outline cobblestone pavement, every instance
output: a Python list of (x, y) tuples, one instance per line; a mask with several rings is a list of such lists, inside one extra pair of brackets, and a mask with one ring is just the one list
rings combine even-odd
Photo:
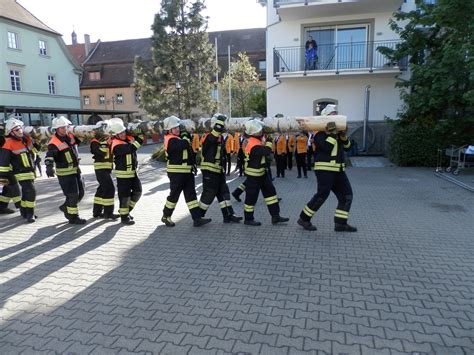
[[(58, 208), (63, 199), (55, 179), (37, 179), (39, 220), (35, 224), (25, 225), (18, 215), (0, 217), (0, 354), (33, 353), (99, 354), (136, 353), (193, 354), (474, 354), (474, 196), (434, 176), (432, 170), (399, 168), (350, 168), (348, 172), (355, 194), (350, 222), (359, 227), (359, 232), (338, 234), (333, 231), (332, 217), (336, 203), (333, 195), (313, 220), (319, 231), (307, 233), (296, 225), (297, 215), (315, 190), (315, 176), (297, 180), (294, 170), (275, 182), (281, 201), (282, 215), (292, 218), (287, 225), (273, 226), (260, 196), (255, 217), (263, 222), (261, 227), (223, 224), (217, 202), (208, 211), (213, 223), (194, 229), (182, 197), (174, 216), (176, 228), (165, 228), (159, 220), (168, 189), (168, 181), (162, 164), (152, 163), (141, 167), (144, 194), (133, 214), (137, 223), (132, 226), (92, 219), (91, 210), (95, 181), (91, 165), (83, 167), (88, 192), (80, 207), (81, 215), (89, 220), (85, 226), (68, 226)], [(233, 173), (228, 179), (232, 189), (243, 180)], [(242, 205), (234, 201), (237, 213), (243, 216)]]

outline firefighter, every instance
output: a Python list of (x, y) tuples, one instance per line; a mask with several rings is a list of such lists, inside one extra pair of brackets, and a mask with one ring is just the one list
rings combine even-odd
[(78, 204), (82, 199), (84, 195), (84, 187), (79, 166), (79, 162), (77, 146), (80, 142), (72, 133), (68, 132), (68, 128), (71, 123), (67, 118), (61, 116), (52, 120), (52, 128), (55, 133), (49, 141), (45, 161), (47, 178), (57, 175), (58, 181), (67, 200), (58, 208), (64, 213), (70, 224), (85, 224), (86, 220), (79, 217), (79, 213)]
[[(10, 169), (8, 167), (8, 171), (3, 171), (3, 176), (0, 180), (0, 214), (12, 214), (16, 212), (12, 209), (8, 208), (8, 205), (11, 199), (12, 200), (16, 208), (20, 208), (21, 204), (20, 189), (18, 184)], [(5, 136), (4, 138), (5, 128), (3, 125), (0, 125), (0, 149), (5, 142)], [(0, 168), (1, 173), (2, 168)]]
[[(338, 202), (335, 213), (334, 219), (336, 232), (356, 232), (358, 229), (352, 226), (347, 223), (353, 196), (351, 185), (345, 173), (344, 152), (349, 150), (351, 144), (344, 131), (338, 133), (335, 122), (328, 122), (326, 128), (326, 132), (318, 132), (314, 138), (316, 146), (314, 168), (317, 179), (317, 192), (305, 206), (300, 214), (297, 223), (307, 230), (317, 230), (316, 226), (312, 225), (311, 219), (327, 199), (331, 191), (336, 195)], [(327, 105), (325, 109), (322, 111), (322, 115), (333, 115), (337, 114), (337, 110), (336, 105)]]
[(235, 216), (230, 200), (230, 193), (226, 181), (226, 177), (224, 169), (222, 165), (222, 151), (226, 148), (222, 144), (222, 135), (227, 117), (221, 114), (215, 114), (211, 120), (212, 131), (205, 134), (202, 141), (202, 154), (201, 169), (203, 177), (203, 192), (200, 201), (200, 206), (203, 217), (212, 202), (216, 196), (220, 205), (224, 223), (229, 223), (233, 222), (237, 223), (241, 221), (242, 217)]
[(36, 217), (34, 213), (36, 194), (34, 186), (35, 172), (34, 162), (37, 151), (33, 144), (32, 140), (29, 135), (23, 133), (23, 122), (15, 118), (11, 118), (6, 121), (5, 129), (6, 137), (4, 144), (0, 149), (0, 178), (8, 179), (10, 172), (21, 186), (21, 198), (20, 207), (21, 215), (25, 218), (28, 223), (34, 223)]
[(94, 197), (93, 212), (93, 218), (102, 218), (115, 220), (121, 216), (113, 213), (114, 203), (115, 189), (111, 174), (113, 166), (113, 156), (111, 152), (111, 145), (112, 141), (106, 130), (107, 122), (101, 121), (97, 124), (101, 124), (94, 133), (95, 133), (95, 137), (91, 140), (90, 149), (94, 162), (94, 169), (97, 180), (99, 184)]
[(266, 161), (272, 152), (272, 141), (268, 140), (265, 144), (262, 140), (263, 136), (263, 126), (259, 121), (255, 120), (245, 121), (245, 133), (249, 137), (248, 142), (245, 148), (245, 173), (247, 177), (246, 182), (246, 192), (244, 210), (245, 219), (244, 224), (252, 226), (260, 226), (261, 222), (255, 221), (254, 216), (254, 210), (258, 197), (261, 190), (271, 216), (272, 224), (277, 224), (281, 222), (287, 222), (289, 218), (280, 217), (280, 210), (279, 203), (275, 188), (269, 176), (266, 172)]
[(303, 172), (304, 178), (307, 178), (307, 165), (306, 161), (307, 149), (308, 137), (306, 132), (302, 132), (297, 135), (296, 140), (296, 150), (295, 150), (297, 170), (298, 173), (297, 178), (301, 178), (302, 176), (301, 172)]
[(142, 185), (137, 173), (138, 163), (137, 151), (143, 143), (143, 137), (139, 135), (135, 136), (128, 135), (122, 119), (118, 118), (111, 118), (107, 124), (109, 134), (113, 136), (111, 143), (111, 151), (115, 165), (115, 173), (117, 180), (117, 187), (119, 202), (119, 212), (121, 219), (121, 223), (127, 225), (133, 225), (135, 222), (130, 214), (142, 195)]
[(228, 177), (229, 175), (230, 177), (231, 165), (231, 154), (233, 153), (234, 149), (234, 140), (232, 136), (227, 132), (223, 132), (222, 135), (222, 147), (223, 155), (222, 164), (224, 171)]
[(170, 192), (165, 204), (161, 221), (168, 227), (174, 227), (175, 223), (170, 219), (173, 213), (180, 195), (183, 191), (187, 205), (192, 217), (194, 226), (199, 227), (210, 222), (211, 219), (202, 218), (201, 210), (197, 198), (195, 188), (195, 180), (194, 173), (197, 169), (193, 157), (189, 133), (180, 125), (181, 120), (174, 116), (170, 116), (163, 121), (163, 125), (166, 132), (164, 139), (164, 147), (167, 160), (167, 172), (170, 182)]

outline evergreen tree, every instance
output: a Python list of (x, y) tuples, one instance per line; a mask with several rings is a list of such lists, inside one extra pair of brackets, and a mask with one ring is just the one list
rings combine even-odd
[(153, 115), (161, 117), (173, 114), (184, 118), (213, 113), (216, 105), (211, 96), (213, 85), (210, 79), (216, 71), (214, 60), (214, 50), (209, 43), (207, 30), (207, 19), (200, 14), (205, 7), (203, 0), (161, 0), (161, 11), (155, 15), (152, 40), (152, 63), (146, 62), (138, 57), (135, 61), (135, 85), (142, 98), (140, 106)]
[(405, 104), (401, 117), (401, 126), (413, 125), (429, 131), (443, 144), (462, 144), (474, 138), (474, 46), (473, 42), (474, 30), (474, 1), (458, 0), (438, 0), (433, 5), (421, 0), (416, 0), (417, 9), (410, 12), (397, 11), (390, 23), (392, 30), (399, 34), (402, 42), (395, 51), (385, 48), (380, 51), (396, 61), (408, 57), (411, 77), (396, 84), (401, 90), (401, 97)]
[(228, 73), (225, 74), (221, 84), (221, 90), (224, 103), (229, 101), (229, 93), (227, 89), (229, 86), (229, 80), (231, 85), (232, 105), (232, 116), (237, 117), (235, 116), (245, 117), (249, 116), (257, 110), (255, 96), (259, 95), (264, 89), (258, 85), (259, 76), (255, 69), (251, 64), (248, 57), (245, 53), (237, 53), (238, 60), (232, 63)]

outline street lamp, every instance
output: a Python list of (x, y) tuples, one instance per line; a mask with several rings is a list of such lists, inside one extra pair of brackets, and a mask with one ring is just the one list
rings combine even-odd
[(181, 114), (180, 101), (180, 92), (181, 86), (179, 81), (176, 81), (175, 87), (177, 91), (178, 103), (178, 117), (181, 118)]

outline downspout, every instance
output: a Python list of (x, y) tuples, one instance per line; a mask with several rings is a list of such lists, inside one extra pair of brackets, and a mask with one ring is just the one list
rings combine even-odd
[(370, 93), (371, 85), (367, 85), (365, 88), (365, 107), (364, 111), (363, 132), (363, 146), (362, 150), (363, 152), (367, 152), (367, 133), (369, 116), (370, 98)]

